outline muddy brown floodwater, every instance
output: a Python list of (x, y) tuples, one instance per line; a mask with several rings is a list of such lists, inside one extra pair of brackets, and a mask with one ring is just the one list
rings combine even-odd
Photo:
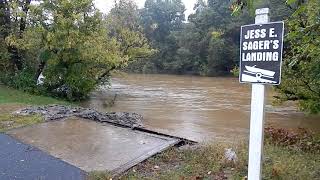
[[(206, 77), (163, 75), (150, 75), (130, 74), (116, 77), (112, 79), (112, 89), (101, 89), (91, 94), (90, 100), (84, 103), (83, 106), (95, 108), (101, 111), (120, 111), (137, 112), (144, 116), (144, 124), (147, 128), (161, 132), (183, 137), (198, 141), (223, 140), (232, 141), (247, 137), (249, 132), (250, 104), (251, 89), (249, 84), (239, 84), (238, 78), (224, 78)], [(310, 129), (314, 131), (320, 131), (320, 116), (309, 116), (297, 111), (297, 108), (292, 104), (288, 104), (280, 106), (272, 106), (272, 89), (268, 87), (268, 102), (266, 106), (266, 124), (277, 127), (294, 128), (301, 127)], [(112, 108), (108, 107), (107, 102), (116, 94), (116, 102)]]

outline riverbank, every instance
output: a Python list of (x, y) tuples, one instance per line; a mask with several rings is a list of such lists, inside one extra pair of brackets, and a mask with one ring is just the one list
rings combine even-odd
[[(113, 177), (109, 174), (104, 172), (94, 172), (90, 174), (89, 179), (92, 180), (119, 179), (158, 179), (162, 180), (189, 179), (193, 180), (197, 179), (201, 180), (208, 179), (224, 180), (222, 179), (246, 179), (247, 171), (248, 154), (247, 150), (248, 148), (246, 143), (234, 145), (234, 144), (218, 143), (220, 144), (214, 144), (184, 148), (173, 148), (146, 161), (136, 166), (126, 173), (117, 177)], [(264, 152), (263, 175), (263, 179), (295, 179), (299, 180), (310, 179), (318, 179), (320, 176), (320, 154), (315, 152), (296, 150), (289, 147), (274, 144), (271, 140), (267, 138), (265, 143)], [(235, 160), (228, 161), (225, 157), (226, 148), (232, 148), (236, 154)]]
[(56, 104), (71, 105), (72, 103), (65, 101), (57, 99), (50, 97), (34, 95), (18, 90), (9, 87), (3, 86), (5, 85), (0, 85), (0, 105), (7, 104), (16, 104), (35, 105), (39, 105)]
[[(134, 113), (122, 112), (114, 112), (102, 113), (93, 109), (71, 106), (75, 105), (68, 102), (56, 99), (50, 97), (40, 96), (33, 95), (16, 90), (0, 85), (0, 133), (11, 129), (34, 124), (39, 123), (46, 121), (65, 119), (72, 116), (91, 120), (99, 122), (105, 122), (118, 124), (130, 127), (142, 127), (142, 116), (138, 114)], [(43, 105), (45, 106), (38, 106)]]
[(11, 113), (19, 109), (24, 108), (31, 105), (41, 105), (54, 104), (71, 105), (71, 103), (53, 98), (49, 97), (32, 95), (12, 88), (9, 88), (3, 85), (0, 85), (0, 133), (11, 129), (39, 123), (44, 122), (44, 118), (39, 115), (32, 115), (24, 116), (13, 114)]

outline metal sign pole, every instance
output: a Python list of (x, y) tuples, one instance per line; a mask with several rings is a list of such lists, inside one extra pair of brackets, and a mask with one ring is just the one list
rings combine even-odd
[[(261, 178), (262, 163), (263, 147), (264, 117), (265, 95), (265, 85), (261, 84), (252, 84), (251, 110), (250, 129), (249, 153), (248, 176), (248, 180), (260, 180)], [(269, 8), (263, 8), (261, 9), (256, 9), (256, 13), (255, 24), (263, 24), (269, 22)]]

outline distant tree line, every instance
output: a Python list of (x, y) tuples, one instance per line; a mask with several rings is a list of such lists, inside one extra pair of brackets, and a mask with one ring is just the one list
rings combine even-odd
[[(231, 9), (233, 1), (219, 0), (198, 0), (194, 7), (195, 12), (187, 17), (187, 22), (184, 14), (185, 8), (181, 0), (146, 0), (145, 5), (140, 11), (140, 22), (149, 41), (152, 47), (158, 50), (152, 57), (131, 63), (128, 68), (129, 71), (147, 73), (162, 73), (185, 74), (191, 74), (209, 76), (218, 76), (231, 74), (232, 70), (237, 68), (239, 61), (239, 38), (240, 34), (239, 30), (241, 25), (254, 23), (254, 16), (247, 11), (243, 11), (239, 16), (232, 15)], [(293, 11), (286, 5), (285, 0), (268, 0), (259, 2), (255, 7), (268, 7), (272, 9), (271, 20), (281, 20), (291, 15)]]

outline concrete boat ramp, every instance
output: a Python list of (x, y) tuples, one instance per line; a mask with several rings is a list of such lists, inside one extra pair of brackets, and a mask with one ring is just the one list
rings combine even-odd
[[(1, 145), (0, 168), (0, 177), (8, 177), (9, 180), (13, 177), (23, 177), (22, 175), (26, 173), (35, 175), (28, 179), (50, 179), (48, 174), (58, 172), (57, 175), (61, 175), (60, 179), (84, 179), (83, 172), (98, 171), (108, 171), (115, 175), (123, 172), (152, 156), (170, 147), (181, 143), (185, 143), (186, 140), (180, 138), (169, 136), (146, 130), (142, 128), (131, 128), (108, 123), (101, 123), (85, 119), (72, 117), (63, 120), (47, 122), (27, 127), (20, 128), (9, 131), (6, 135), (1, 135), (1, 137), (7, 140), (0, 140)], [(41, 154), (41, 158), (32, 158), (34, 151), (24, 151), (31, 148), (36, 150)], [(3, 148), (10, 152), (10, 157), (5, 154)], [(43, 171), (39, 171), (38, 166), (42, 167)], [(16, 147), (10, 147), (16, 143)]]

